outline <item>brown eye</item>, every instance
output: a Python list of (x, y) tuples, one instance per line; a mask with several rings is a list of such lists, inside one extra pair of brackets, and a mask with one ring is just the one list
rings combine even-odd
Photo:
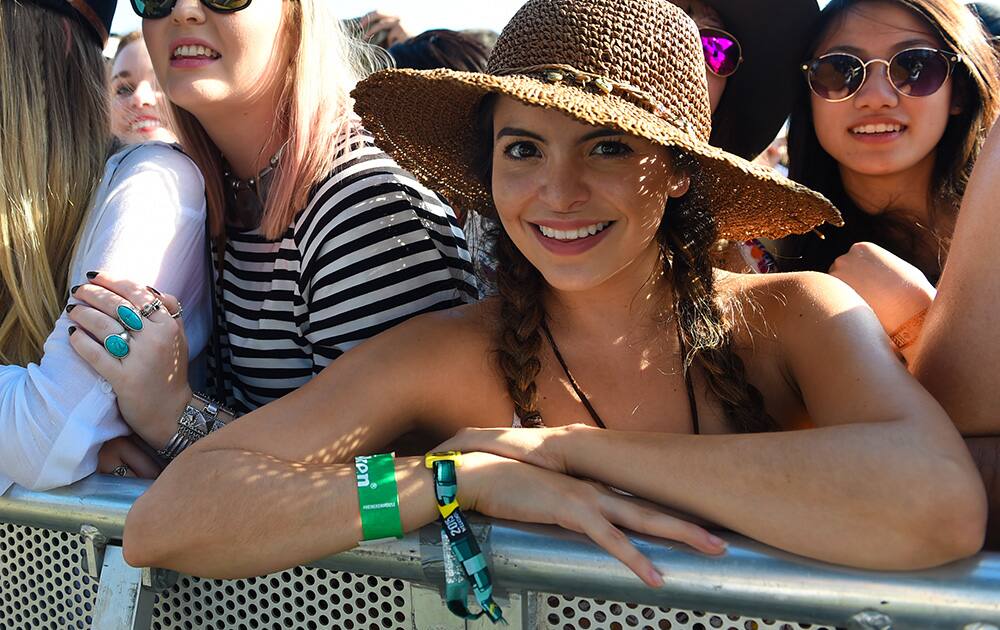
[(614, 157), (627, 155), (633, 152), (631, 148), (623, 142), (617, 141), (604, 141), (595, 146), (591, 154)]
[(530, 142), (522, 141), (510, 144), (504, 151), (505, 155), (513, 159), (526, 159), (539, 156), (540, 152), (535, 144)]

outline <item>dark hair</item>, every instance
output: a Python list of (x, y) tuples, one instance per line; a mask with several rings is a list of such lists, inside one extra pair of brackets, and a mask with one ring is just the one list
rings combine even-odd
[(485, 45), (472, 37), (452, 30), (440, 29), (427, 31), (404, 42), (392, 46), (388, 51), (395, 62), (396, 67), (423, 70), (443, 68), (472, 72), (485, 72), (489, 53)]
[(952, 115), (936, 150), (936, 160), (929, 193), (931, 220), (928, 226), (919, 225), (904, 209), (889, 207), (876, 216), (861, 210), (844, 189), (837, 162), (820, 145), (813, 124), (810, 95), (805, 79), (801, 80), (796, 105), (791, 116), (788, 146), (791, 178), (826, 195), (840, 210), (846, 222), (843, 228), (824, 226), (817, 229), (822, 235), (813, 234), (788, 238), (782, 248), (782, 269), (827, 271), (835, 259), (849, 250), (852, 244), (864, 241), (877, 243), (915, 265), (934, 283), (939, 277), (947, 251), (955, 219), (972, 169), (989, 129), (998, 113), (998, 81), (1000, 65), (980, 23), (970, 10), (956, 0), (832, 0), (823, 11), (811, 41), (818, 43), (852, 7), (867, 2), (891, 2), (912, 10), (932, 26), (945, 47), (963, 56), (952, 76), (955, 98), (962, 108), (961, 114)]
[[(695, 366), (701, 369), (710, 392), (720, 401), (728, 424), (736, 432), (758, 432), (776, 430), (778, 425), (766, 412), (762, 394), (748, 381), (744, 363), (734, 349), (732, 320), (726, 317), (715, 293), (711, 248), (718, 234), (713, 216), (700, 197), (688, 195), (669, 204), (657, 235), (665, 272), (672, 282), (674, 301), (671, 307), (688, 353), (683, 359), (685, 372)], [(535, 380), (541, 368), (542, 326), (546, 316), (542, 298), (546, 285), (541, 273), (520, 252), (498, 220), (492, 248), (497, 264), (496, 281), (500, 303), (500, 311), (495, 338), (495, 354), (498, 370), (505, 381), (517, 415), (526, 427), (543, 427)], [(477, 176), (488, 190), (491, 182), (493, 135), (492, 114), (497, 97), (490, 95), (483, 99), (478, 120), (481, 152)], [(696, 161), (674, 149), (674, 166), (696, 174)]]

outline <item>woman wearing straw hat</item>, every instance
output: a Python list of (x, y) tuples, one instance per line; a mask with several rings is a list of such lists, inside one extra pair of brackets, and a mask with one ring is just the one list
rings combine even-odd
[[(125, 553), (130, 563), (216, 576), (257, 575), (350, 548), (360, 539), (409, 531), (458, 506), (500, 518), (561, 525), (588, 534), (653, 587), (663, 583), (659, 573), (617, 527), (685, 542), (705, 553), (723, 553), (725, 544), (689, 521), (604, 489), (608, 485), (802, 555), (848, 565), (886, 569), (922, 568), (972, 554), (981, 546), (986, 511), (983, 488), (966, 449), (944, 412), (899, 364), (871, 311), (839, 281), (820, 274), (739, 276), (711, 270), (706, 251), (716, 236), (781, 235), (839, 218), (826, 199), (710, 145), (710, 114), (702, 52), (695, 24), (664, 0), (529, 0), (503, 32), (486, 73), (398, 70), (376, 73), (356, 90), (357, 108), (382, 145), (426, 183), (466, 207), (495, 210), (504, 228), (498, 243), (500, 296), (485, 302), (413, 319), (350, 351), (301, 389), (242, 418), (186, 450), (135, 505), (126, 524)], [(373, 457), (349, 458), (375, 452), (412, 427), (454, 438), (444, 446), (467, 451), (455, 482), (453, 457), (399, 458), (381, 471), (379, 488), (394, 488), (380, 504), (369, 501)], [(486, 565), (462, 565), (479, 575)]]

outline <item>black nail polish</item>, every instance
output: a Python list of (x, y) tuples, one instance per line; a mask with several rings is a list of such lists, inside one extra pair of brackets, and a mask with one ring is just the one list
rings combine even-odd
[(161, 293), (156, 289), (150, 286), (145, 287), (151, 292), (158, 297), (162, 297), (162, 293)]
[(78, 305), (73, 304), (69, 304), (65, 309), (67, 313), (69, 313)]
[(95, 279), (99, 274), (99, 272), (94, 271), (90, 271), (86, 273), (86, 277), (91, 280)]
[(70, 291), (71, 294), (75, 294), (75, 292), (79, 289), (81, 285), (76, 285), (71, 288)]
[(68, 334), (71, 336), (76, 332), (77, 328), (74, 326), (70, 326), (68, 330)]

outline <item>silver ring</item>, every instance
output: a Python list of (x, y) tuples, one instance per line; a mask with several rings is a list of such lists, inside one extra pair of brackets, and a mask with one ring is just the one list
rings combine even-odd
[(113, 469), (111, 474), (115, 476), (122, 477), (126, 477), (131, 470), (125, 465), (119, 465)]
[(153, 313), (159, 310), (163, 306), (163, 302), (157, 298), (153, 300), (153, 301), (142, 306), (140, 310), (140, 316), (147, 318)]
[(183, 307), (180, 301), (178, 299), (178, 309), (176, 313), (170, 315), (171, 318), (175, 319), (179, 319), (183, 317)]
[(130, 351), (129, 342), (129, 335), (128, 331), (123, 331), (122, 333), (114, 334), (107, 336), (103, 341), (104, 348), (115, 358), (121, 360), (128, 356)]

